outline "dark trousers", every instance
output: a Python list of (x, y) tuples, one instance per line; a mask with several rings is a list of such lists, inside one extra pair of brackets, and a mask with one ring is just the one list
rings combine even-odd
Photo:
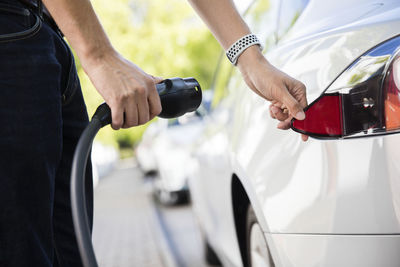
[[(0, 266), (43, 267), (50, 266), (77, 267), (82, 265), (78, 251), (73, 229), (70, 204), (70, 173), (73, 154), (78, 138), (89, 121), (71, 51), (54, 26), (39, 17), (37, 11), (14, 0), (0, 0)], [(86, 183), (88, 215), (92, 219), (92, 185), (91, 168), (89, 164)]]

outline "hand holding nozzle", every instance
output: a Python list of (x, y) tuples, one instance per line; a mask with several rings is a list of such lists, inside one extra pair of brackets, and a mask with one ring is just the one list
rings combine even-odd
[[(173, 118), (181, 116), (188, 112), (195, 111), (201, 103), (202, 99), (202, 93), (200, 85), (195, 78), (170, 78), (172, 79), (167, 79), (156, 85), (156, 88), (160, 98), (162, 110), (158, 117), (165, 118)], [(112, 123), (111, 108), (105, 103), (104, 103), (98, 107), (92, 119), (100, 120), (102, 127)]]

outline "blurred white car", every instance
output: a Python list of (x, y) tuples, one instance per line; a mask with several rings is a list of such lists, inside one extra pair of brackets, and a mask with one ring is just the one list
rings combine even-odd
[(154, 141), (157, 136), (163, 130), (167, 128), (168, 122), (165, 120), (160, 119), (150, 124), (145, 131), (139, 144), (136, 149), (136, 159), (138, 163), (139, 167), (146, 176), (153, 176), (158, 173), (158, 168), (155, 156), (153, 151)]
[(95, 141), (92, 146), (92, 151), (91, 156), (93, 172), (93, 183), (95, 187), (98, 184), (99, 180), (104, 177), (111, 172), (114, 168), (119, 159), (119, 154), (116, 148), (112, 146), (108, 146), (104, 145), (99, 142)]
[(157, 163), (158, 175), (155, 180), (155, 185), (156, 195), (161, 203), (171, 205), (185, 203), (189, 200), (189, 192), (187, 183), (189, 170), (188, 169), (188, 164), (192, 152), (193, 144), (203, 130), (203, 121), (201, 115), (194, 113), (190, 113), (176, 120), (170, 121), (170, 125), (154, 139), (153, 148), (154, 155)]
[(254, 31), (262, 40), (268, 52), (266, 56), (274, 65), (306, 84), (309, 105), (304, 123), (296, 121), (292, 124), (297, 131), (307, 133), (319, 139), (310, 138), (308, 142), (302, 142), (298, 133), (276, 129), (277, 122), (270, 118), (268, 104), (247, 88), (237, 72), (223, 71), (218, 79), (224, 81), (218, 84), (227, 90), (211, 114), (205, 118), (205, 129), (198, 139), (194, 157), (190, 164), (191, 173), (189, 181), (193, 206), (206, 246), (207, 259), (215, 264), (218, 260), (225, 266), (327, 267), (399, 267), (400, 261), (400, 135), (392, 134), (400, 131), (400, 1), (388, 0), (375, 1), (369, 0), (294, 0), (266, 1), (256, 0), (247, 12), (246, 19)]
[(188, 195), (186, 163), (191, 144), (193, 143), (194, 138), (201, 129), (201, 123), (199, 118), (195, 121), (185, 125), (177, 124), (174, 126), (169, 127), (158, 136), (155, 140), (154, 146), (155, 150), (154, 151), (159, 171), (159, 174), (156, 180), (156, 190), (160, 201), (165, 204), (176, 204), (188, 201)]
[(203, 100), (199, 109), (195, 112), (189, 113), (177, 119), (166, 120), (160, 118), (149, 126), (144, 133), (143, 138), (136, 151), (137, 159), (141, 168), (145, 174), (152, 174), (155, 195), (161, 203), (170, 205), (187, 203), (189, 199), (189, 193), (187, 183), (188, 174), (187, 163), (191, 155), (193, 145), (196, 139), (202, 131), (203, 127), (203, 123), (202, 119), (205, 113), (209, 111), (212, 95), (212, 91), (206, 90), (203, 93)]

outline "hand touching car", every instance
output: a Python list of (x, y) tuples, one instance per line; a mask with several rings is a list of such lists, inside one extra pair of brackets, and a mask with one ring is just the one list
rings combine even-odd
[[(258, 95), (271, 102), (270, 108), (270, 113), (271, 117), (280, 121), (277, 127), (285, 130), (290, 128), (290, 123), (292, 118), (295, 118), (299, 120), (304, 120), (305, 116), (304, 109), (307, 105), (306, 92), (306, 88), (304, 84), (277, 69), (267, 61), (260, 51), (258, 47), (254, 46), (249, 48), (239, 57), (238, 66), (248, 86)], [(302, 135), (303, 142), (309, 138), (306, 135)]]
[[(243, 43), (232, 53), (237, 54), (237, 64), (248, 86), (256, 93), (265, 99), (272, 102), (270, 109), (272, 117), (281, 121), (277, 127), (281, 129), (290, 129), (290, 121), (293, 117), (300, 120), (304, 119), (305, 115), (303, 110), (307, 105), (305, 85), (280, 71), (271, 65), (262, 54), (258, 45), (254, 45), (254, 42), (248, 46), (249, 41)], [(227, 51), (235, 44), (244, 37), (251, 35), (251, 31), (236, 9), (233, 1), (225, 0), (216, 1), (212, 0), (188, 0), (210, 29), (223, 48)], [(302, 139), (307, 141), (307, 136), (302, 135)]]

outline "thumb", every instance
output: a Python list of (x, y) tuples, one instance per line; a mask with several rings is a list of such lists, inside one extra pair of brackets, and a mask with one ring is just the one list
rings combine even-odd
[(288, 108), (289, 112), (292, 116), (298, 120), (304, 120), (305, 118), (305, 114), (302, 107), (298, 101), (292, 96), (286, 88), (281, 92), (283, 93), (282, 97), (280, 101)]

